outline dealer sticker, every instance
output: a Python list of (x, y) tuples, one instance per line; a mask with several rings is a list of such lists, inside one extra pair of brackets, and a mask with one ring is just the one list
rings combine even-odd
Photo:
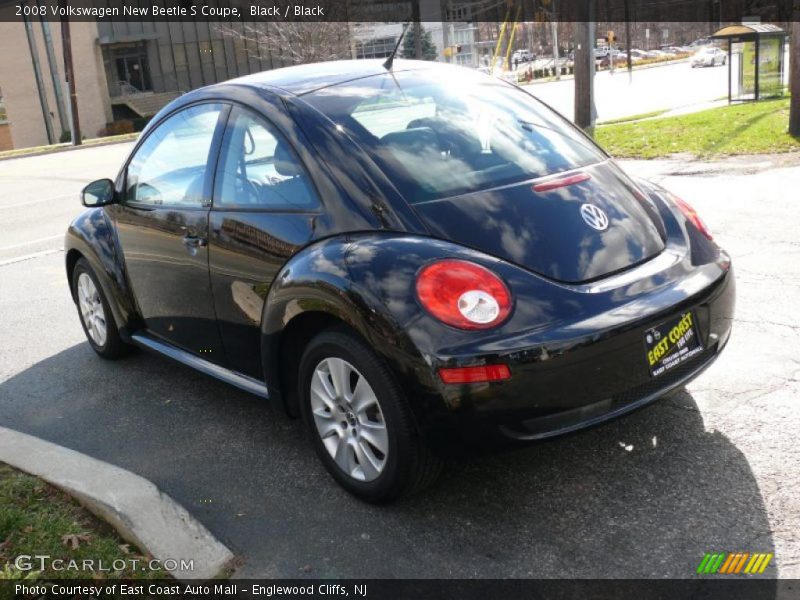
[(703, 348), (697, 333), (693, 312), (686, 312), (673, 319), (648, 330), (645, 333), (646, 356), (652, 377), (656, 377), (663, 374), (701, 352)]

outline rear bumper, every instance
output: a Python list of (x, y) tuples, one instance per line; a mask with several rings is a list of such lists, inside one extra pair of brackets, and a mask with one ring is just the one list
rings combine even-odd
[[(442, 394), (450, 410), (433, 428), (432, 443), (454, 437), (473, 442), (495, 438), (521, 442), (548, 438), (591, 426), (627, 413), (654, 401), (698, 376), (716, 359), (728, 340), (734, 311), (735, 287), (733, 273), (729, 270), (702, 291), (650, 316), (644, 316), (611, 329), (583, 330), (581, 337), (569, 338), (554, 331), (550, 340), (538, 345), (518, 346), (499, 353), (477, 357), (476, 362), (508, 364), (512, 374), (510, 380), (494, 383), (442, 386)], [(686, 310), (694, 311), (703, 351), (658, 377), (652, 378), (646, 356), (644, 337), (647, 330)]]
[(653, 402), (663, 397), (672, 391), (685, 385), (699, 375), (716, 360), (722, 348), (716, 345), (685, 363), (678, 366), (663, 377), (619, 393), (609, 398), (577, 408), (552, 414), (548, 416), (523, 420), (513, 424), (499, 425), (499, 432), (512, 439), (522, 441), (540, 440), (565, 434), (581, 429), (593, 426), (626, 414)]

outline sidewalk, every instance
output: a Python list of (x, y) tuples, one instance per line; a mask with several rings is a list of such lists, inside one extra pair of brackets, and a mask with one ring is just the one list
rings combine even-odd
[(655, 119), (683, 115), (721, 107), (728, 105), (728, 100), (726, 98), (707, 102), (687, 105), (673, 109), (651, 118)]
[(176, 561), (176, 568), (169, 572), (179, 580), (207, 580), (226, 575), (233, 563), (234, 555), (187, 511), (149, 481), (131, 472), (53, 443), (0, 426), (0, 461), (20, 470), (35, 475), (68, 493), (94, 514), (114, 527), (123, 538), (145, 550), (166, 565)]
[(689, 104), (671, 109), (660, 111), (653, 111), (658, 114), (638, 117), (634, 114), (629, 118), (621, 118), (608, 121), (597, 121), (596, 126), (600, 127), (625, 123), (625, 124), (634, 123), (684, 115), (700, 112), (711, 109), (723, 107), (728, 105), (727, 99)]

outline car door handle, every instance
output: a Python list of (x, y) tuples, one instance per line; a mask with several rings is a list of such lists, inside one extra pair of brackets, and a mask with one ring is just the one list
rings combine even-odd
[(183, 244), (189, 248), (196, 248), (205, 247), (207, 244), (207, 239), (200, 237), (191, 235), (187, 235), (182, 238)]

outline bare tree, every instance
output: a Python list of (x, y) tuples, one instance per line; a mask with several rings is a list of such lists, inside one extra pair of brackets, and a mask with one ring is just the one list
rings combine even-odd
[(789, 133), (796, 137), (800, 137), (800, 57), (797, 56), (800, 52), (800, 3), (795, 2), (795, 13), (792, 25), (792, 33), (790, 41), (791, 68), (790, 75), (791, 97), (790, 106)]
[(338, 22), (319, 22), (285, 21), (276, 23), (245, 23), (238, 27), (219, 25), (217, 29), (224, 36), (236, 40), (240, 40), (247, 53), (253, 57), (269, 55), (285, 64), (299, 64), (351, 58), (350, 37), (348, 23)]

